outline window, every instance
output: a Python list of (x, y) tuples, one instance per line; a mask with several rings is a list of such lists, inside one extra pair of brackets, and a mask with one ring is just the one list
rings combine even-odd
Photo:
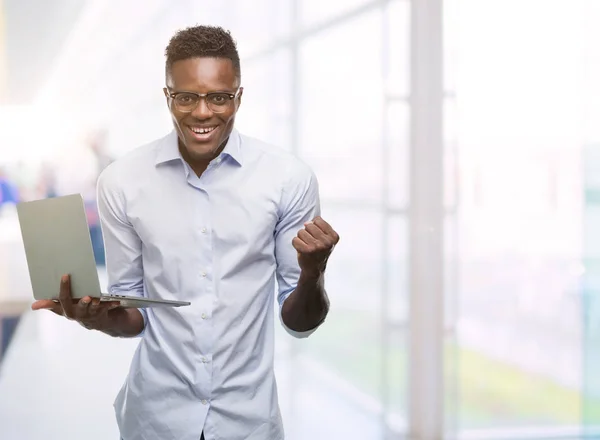
[(291, 149), (290, 129), (292, 105), (289, 98), (291, 91), (291, 67), (289, 50), (281, 49), (254, 62), (244, 64), (242, 74), (242, 85), (244, 89), (240, 110), (236, 120), (236, 126), (240, 131), (286, 149)]
[[(544, 438), (554, 432), (579, 426), (582, 418), (580, 299), (578, 295), (582, 254), (581, 244), (583, 213), (581, 203), (581, 148), (578, 122), (581, 111), (577, 78), (582, 74), (579, 54), (583, 44), (580, 31), (581, 1), (527, 1), (463, 0), (458, 14), (460, 25), (453, 29), (458, 55), (455, 118), (447, 117), (446, 122), (456, 130), (459, 175), (458, 246), (456, 344), (449, 355), (456, 359), (457, 398), (454, 409), (460, 433), (467, 438), (481, 438), (484, 434), (513, 439), (525, 432), (534, 437)], [(478, 192), (478, 203), (471, 205), (470, 196)], [(597, 408), (595, 399), (588, 408)]]
[(363, 200), (372, 202), (381, 200), (382, 150), (382, 116), (383, 100), (381, 66), (381, 11), (374, 11), (337, 27), (315, 34), (300, 45), (300, 117), (299, 124), (300, 152), (314, 169), (320, 180), (322, 199), (327, 200)]

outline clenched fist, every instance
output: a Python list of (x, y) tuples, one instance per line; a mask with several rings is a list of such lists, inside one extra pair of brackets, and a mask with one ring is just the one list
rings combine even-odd
[(327, 261), (336, 244), (339, 242), (339, 236), (327, 222), (317, 215), (313, 220), (306, 223), (304, 229), (300, 230), (297, 235), (292, 241), (293, 247), (297, 250), (299, 265), (303, 274), (313, 276), (318, 276), (324, 272), (326, 267)]

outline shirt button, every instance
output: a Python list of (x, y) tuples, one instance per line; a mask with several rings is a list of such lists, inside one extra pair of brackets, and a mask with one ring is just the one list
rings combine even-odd
[(203, 400), (201, 401), (203, 405), (206, 405), (207, 403), (207, 401), (205, 400)]
[(205, 313), (202, 313), (201, 317), (203, 318), (201, 319), (206, 319), (206, 317), (207, 317)]
[(204, 358), (203, 356), (202, 361), (203, 363), (207, 363), (208, 362), (207, 358)]
[(204, 235), (207, 231), (207, 230), (204, 226), (201, 230), (201, 231)]
[(219, 157), (218, 159), (217, 157), (216, 163), (220, 163), (222, 160), (223, 159)]
[(201, 275), (203, 278), (207, 276), (206, 272), (202, 272)]

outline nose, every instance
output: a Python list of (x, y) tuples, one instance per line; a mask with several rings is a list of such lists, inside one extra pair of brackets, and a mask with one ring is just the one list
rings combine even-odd
[(201, 97), (199, 100), (198, 104), (194, 110), (192, 111), (192, 115), (197, 118), (200, 119), (205, 119), (210, 118), (213, 114), (213, 113), (208, 106), (205, 98)]

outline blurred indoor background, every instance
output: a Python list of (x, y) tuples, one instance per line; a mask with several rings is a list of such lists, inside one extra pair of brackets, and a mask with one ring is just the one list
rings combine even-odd
[(325, 325), (307, 340), (294, 340), (277, 326), (276, 369), (287, 439), (441, 439), (504, 440), (600, 438), (600, 80), (600, 0), (127, 0), (0, 0), (0, 440), (119, 438), (111, 404), (124, 379), (137, 340), (114, 340), (45, 312), (29, 313), (32, 295), (14, 207), (15, 202), (78, 192), (85, 196), (100, 276), (104, 278), (102, 240), (95, 217), (94, 190), (96, 176), (111, 160), (170, 131), (171, 123), (164, 97), (164, 50), (173, 32), (192, 24), (218, 24), (232, 31), (242, 58), (244, 98), (237, 120), (239, 130), (295, 152), (312, 166), (320, 181), (323, 215), (343, 237), (330, 261), (327, 285), (333, 308)]

